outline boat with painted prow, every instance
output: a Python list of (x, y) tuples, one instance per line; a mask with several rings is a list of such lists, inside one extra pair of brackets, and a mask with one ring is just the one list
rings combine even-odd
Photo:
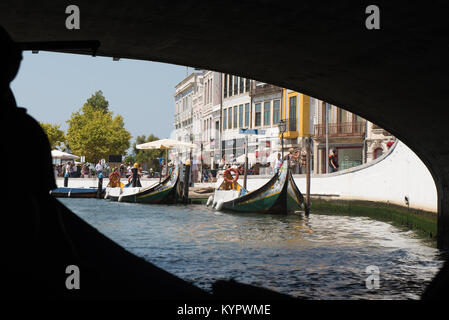
[(264, 185), (256, 190), (249, 192), (238, 183), (237, 179), (231, 181), (229, 177), (226, 177), (227, 172), (224, 172), (224, 180), (215, 191), (213, 196), (208, 199), (208, 205), (212, 204), (213, 208), (217, 210), (243, 212), (276, 213), (282, 214), (295, 212), (303, 209), (304, 198), (294, 181), (291, 171), (288, 167), (288, 163), (286, 160), (278, 172)]
[(137, 203), (160, 204), (173, 204), (177, 202), (178, 198), (179, 172), (179, 168), (175, 167), (170, 175), (160, 183), (153, 186), (145, 187), (134, 187), (122, 188), (118, 187), (106, 189), (106, 194), (105, 198), (113, 201)]

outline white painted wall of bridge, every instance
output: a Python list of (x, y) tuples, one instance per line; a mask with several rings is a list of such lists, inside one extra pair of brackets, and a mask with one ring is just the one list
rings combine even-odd
[[(330, 174), (312, 175), (311, 184), (311, 195), (319, 195), (334, 196), (333, 199), (379, 201), (405, 206), (405, 195), (409, 200), (409, 207), (433, 212), (437, 212), (437, 193), (435, 184), (430, 173), (422, 161), (402, 142), (398, 141), (388, 153), (373, 161), (357, 167)], [(267, 179), (250, 178), (248, 182), (248, 189), (252, 190), (262, 185)], [(295, 181), (299, 189), (305, 194), (305, 175), (295, 175)]]

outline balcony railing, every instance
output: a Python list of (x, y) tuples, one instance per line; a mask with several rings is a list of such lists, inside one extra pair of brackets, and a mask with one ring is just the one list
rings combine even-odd
[(271, 84), (269, 84), (258, 82), (256, 85), (255, 81), (254, 81), (251, 86), (250, 93), (251, 96), (253, 96), (271, 93), (277, 92), (281, 92), (282, 90), (282, 88)]
[(391, 136), (391, 133), (390, 133), (386, 130), (379, 126), (373, 123), (372, 128), (374, 133), (381, 134), (385, 136)]
[[(357, 122), (351, 122), (333, 123), (329, 123), (328, 128), (328, 133), (329, 137), (341, 137), (350, 136), (355, 137), (360, 136), (364, 136), (366, 128), (366, 124), (365, 121), (359, 121)], [(314, 128), (314, 133), (316, 137), (326, 137), (326, 124), (317, 124)]]

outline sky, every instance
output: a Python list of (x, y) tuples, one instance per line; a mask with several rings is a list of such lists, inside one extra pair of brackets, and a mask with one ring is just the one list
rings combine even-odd
[[(174, 105), (174, 98), (175, 86), (186, 77), (187, 67), (148, 61), (122, 59), (113, 62), (112, 58), (45, 52), (40, 51), (37, 55), (30, 52), (24, 52), (22, 62), (18, 74), (12, 83), (11, 87), (16, 99), (18, 106), (26, 108), (29, 114), (39, 121), (54, 124), (59, 124), (65, 132), (68, 127), (66, 121), (70, 118), (71, 114), (79, 110), (83, 105), (96, 91), (101, 90), (109, 103), (109, 108), (115, 115), (119, 114), (124, 117), (125, 127), (133, 136), (132, 143), (139, 134), (147, 136), (152, 133), (161, 138), (168, 138), (173, 129)], [(189, 68), (187, 72), (192, 73), (194, 68)]]

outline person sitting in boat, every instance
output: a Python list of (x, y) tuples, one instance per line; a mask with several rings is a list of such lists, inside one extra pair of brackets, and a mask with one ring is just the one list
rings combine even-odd
[[(237, 189), (237, 181), (236, 177), (238, 178), (238, 173), (237, 169), (233, 168), (232, 168), (228, 166), (223, 173), (223, 180), (224, 178), (223, 187), (224, 190), (228, 190)], [(231, 173), (232, 170), (236, 175), (236, 176), (233, 176)]]
[(134, 167), (131, 169), (132, 174), (129, 176), (127, 185), (124, 187), (130, 187), (133, 181), (133, 177), (136, 176), (136, 187), (142, 187), (140, 180), (141, 174), (139, 171), (139, 165), (140, 164), (136, 163), (132, 166)]
[(119, 187), (120, 185), (120, 175), (117, 168), (116, 167), (112, 170), (114, 171), (109, 175), (109, 181), (108, 186), (111, 187)]

